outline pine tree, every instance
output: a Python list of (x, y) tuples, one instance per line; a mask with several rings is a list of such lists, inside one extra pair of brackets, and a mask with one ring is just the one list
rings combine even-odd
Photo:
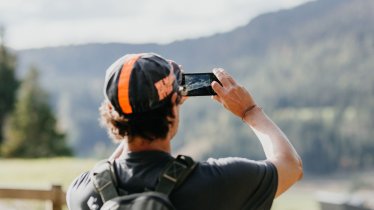
[(0, 26), (0, 145), (3, 140), (3, 128), (5, 119), (12, 110), (14, 106), (15, 101), (15, 97), (18, 86), (18, 82), (16, 78), (15, 71), (15, 67), (16, 61), (15, 56), (10, 53), (6, 48), (3, 41), (3, 31)]
[(65, 139), (65, 135), (56, 129), (57, 121), (49, 104), (48, 94), (41, 88), (38, 82), (39, 73), (35, 68), (31, 68), (21, 85), (18, 95), (18, 101), (17, 101), (13, 112), (7, 121), (5, 127), (5, 139), (2, 150), (4, 157), (47, 157), (54, 156), (71, 155), (71, 150), (67, 145)]

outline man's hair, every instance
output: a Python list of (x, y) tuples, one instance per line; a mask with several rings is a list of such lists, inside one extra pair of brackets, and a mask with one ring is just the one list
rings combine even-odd
[(172, 112), (173, 106), (171, 102), (171, 97), (168, 97), (167, 102), (160, 107), (150, 111), (139, 113), (134, 113), (130, 115), (120, 115), (114, 108), (109, 101), (105, 100), (101, 105), (100, 109), (100, 120), (102, 125), (107, 128), (108, 135), (115, 141), (123, 140), (126, 136), (138, 136), (146, 139), (150, 141), (161, 138), (165, 138), (169, 131), (170, 119), (175, 117)]

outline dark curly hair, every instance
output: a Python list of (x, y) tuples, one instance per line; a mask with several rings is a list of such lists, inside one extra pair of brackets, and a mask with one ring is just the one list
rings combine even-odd
[(172, 112), (173, 106), (170, 96), (166, 101), (166, 102), (163, 106), (147, 112), (139, 113), (134, 113), (130, 115), (120, 115), (114, 108), (109, 101), (105, 100), (101, 105), (99, 109), (100, 113), (100, 117), (101, 125), (106, 128), (109, 135), (114, 141), (118, 141), (123, 139), (127, 136), (139, 136), (150, 141), (161, 138), (165, 138), (169, 131), (169, 126), (171, 122), (167, 117), (175, 117)]

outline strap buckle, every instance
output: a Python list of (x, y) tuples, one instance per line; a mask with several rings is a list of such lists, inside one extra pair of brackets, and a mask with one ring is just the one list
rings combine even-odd
[(178, 155), (177, 158), (176, 158), (169, 162), (169, 163), (162, 173), (160, 174), (159, 178), (159, 182), (157, 186), (156, 187), (156, 191), (159, 192), (169, 195), (173, 190), (175, 188), (179, 187), (184, 181), (191, 172), (192, 172), (196, 165), (192, 158), (188, 157), (189, 156)]
[(187, 166), (177, 161), (172, 164), (169, 165), (165, 170), (162, 175), (162, 177), (172, 182), (177, 183), (178, 179), (179, 179), (187, 167)]

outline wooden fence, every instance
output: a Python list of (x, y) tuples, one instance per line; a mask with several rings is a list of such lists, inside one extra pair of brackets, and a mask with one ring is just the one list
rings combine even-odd
[(53, 185), (52, 184), (51, 189), (47, 190), (33, 189), (0, 189), (0, 199), (27, 199), (42, 200), (46, 200), (51, 202), (50, 209), (53, 210), (62, 210), (63, 205), (67, 204), (66, 203), (65, 198), (65, 192), (63, 191), (61, 186), (57, 185)]

